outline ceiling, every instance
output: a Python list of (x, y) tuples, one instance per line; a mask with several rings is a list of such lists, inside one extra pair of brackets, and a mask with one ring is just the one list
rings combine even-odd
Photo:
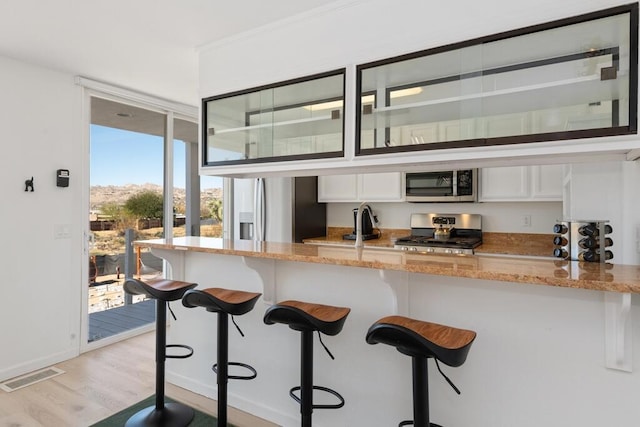
[[(165, 126), (166, 115), (161, 113), (96, 97), (91, 98), (91, 123), (97, 125), (157, 136), (162, 137), (165, 135), (166, 124)], [(196, 123), (179, 119), (174, 119), (174, 127), (173, 131), (174, 139), (186, 142), (197, 143), (198, 139), (198, 126)]]
[(345, 0), (241, 0), (233, 1), (193, 0), (55, 0), (5, 0), (0, 3), (0, 55), (64, 72), (82, 76), (194, 106), (198, 104), (198, 76), (197, 49), (207, 44), (318, 8), (325, 8), (332, 3), (340, 3)]
[[(166, 99), (194, 106), (199, 105), (198, 82), (198, 48), (299, 14), (306, 13), (345, 0), (241, 0), (225, 2), (210, 0), (2, 0), (0, 4), (0, 55), (76, 76), (81, 76)], [(93, 97), (90, 120), (95, 124), (155, 135), (164, 135), (164, 115), (154, 112)], [(174, 124), (175, 138), (185, 141), (197, 141), (197, 124), (176, 120)]]

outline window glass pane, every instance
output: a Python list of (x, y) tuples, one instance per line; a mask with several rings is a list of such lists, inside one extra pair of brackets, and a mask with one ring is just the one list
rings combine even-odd
[(221, 177), (201, 175), (200, 179), (201, 191), (201, 210), (200, 219), (201, 217), (200, 228), (201, 236), (223, 238), (222, 226), (223, 214), (223, 185)]
[(174, 236), (197, 236), (222, 237), (222, 178), (203, 175), (199, 176), (198, 165), (198, 127), (196, 123), (186, 120), (174, 119), (174, 181)]

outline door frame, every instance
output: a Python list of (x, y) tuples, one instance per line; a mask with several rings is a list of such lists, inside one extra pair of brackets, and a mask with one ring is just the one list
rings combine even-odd
[(95, 97), (133, 106), (164, 114), (167, 118), (165, 127), (164, 148), (164, 193), (165, 218), (167, 212), (172, 212), (168, 218), (172, 218), (173, 206), (173, 147), (174, 143), (173, 126), (175, 119), (190, 121), (198, 124), (199, 112), (198, 107), (187, 105), (155, 97), (151, 95), (133, 91), (82, 77), (76, 77), (76, 84), (82, 87), (81, 118), (82, 148), (83, 163), (80, 182), (84, 184), (81, 193), (83, 211), (81, 215), (83, 219), (82, 230), (82, 246), (79, 250), (79, 254), (82, 260), (77, 282), (80, 292), (80, 312), (78, 317), (79, 323), (76, 329), (79, 335), (79, 352), (84, 353), (155, 329), (155, 323), (96, 341), (88, 342), (89, 317), (88, 312), (88, 289), (86, 285), (89, 272), (89, 246), (90, 230), (88, 216), (90, 205), (90, 183), (90, 136), (91, 114), (91, 99)]

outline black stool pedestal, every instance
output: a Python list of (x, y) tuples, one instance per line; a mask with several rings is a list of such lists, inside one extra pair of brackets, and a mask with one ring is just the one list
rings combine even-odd
[[(229, 340), (228, 329), (229, 315), (240, 315), (245, 314), (252, 310), (261, 294), (256, 293), (216, 288), (209, 288), (202, 290), (191, 290), (185, 293), (182, 299), (183, 306), (191, 308), (198, 307), (204, 307), (210, 312), (218, 314), (217, 333), (217, 361), (212, 368), (217, 375), (217, 410), (217, 427), (227, 427), (228, 411), (228, 379), (250, 380), (256, 378), (257, 374), (255, 369), (247, 364), (228, 361), (228, 344)], [(229, 375), (229, 366), (239, 366), (250, 371), (251, 375), (244, 376), (236, 375)]]
[[(293, 387), (289, 392), (290, 396), (300, 404), (301, 422), (301, 427), (311, 427), (313, 409), (337, 409), (343, 407), (345, 403), (344, 398), (336, 391), (326, 387), (313, 385), (313, 335), (315, 331), (329, 335), (336, 335), (341, 331), (350, 309), (341, 307), (335, 307), (296, 301), (284, 301), (268, 308), (264, 317), (264, 323), (269, 324), (282, 323), (301, 333), (301, 351), (300, 386)], [(313, 405), (313, 390), (318, 390), (331, 394), (339, 400), (337, 404)], [(297, 391), (301, 392), (299, 397), (294, 393)]]
[[(428, 381), (428, 358), (433, 358), (437, 364), (439, 360), (449, 366), (457, 367), (464, 363), (471, 345), (476, 336), (475, 332), (412, 319), (400, 316), (388, 316), (374, 323), (367, 332), (366, 342), (370, 344), (382, 343), (396, 347), (398, 351), (412, 358), (413, 398), (413, 420), (402, 421), (398, 427), (410, 425), (417, 427), (442, 427), (438, 424), (430, 423)], [(436, 365), (440, 372), (455, 391), (460, 392)]]
[(440, 425), (429, 422), (429, 404), (428, 381), (428, 358), (424, 357), (414, 356), (412, 359), (413, 393), (413, 420), (402, 421), (398, 426), (401, 427), (411, 425), (418, 427), (441, 427)]
[[(343, 397), (336, 391), (326, 387), (313, 385), (313, 330), (305, 330), (301, 332), (301, 385), (292, 388), (289, 393), (291, 397), (300, 404), (301, 422), (302, 427), (312, 427), (312, 417), (313, 409), (337, 409), (343, 407), (345, 402)], [(318, 390), (334, 395), (338, 400), (338, 404), (324, 404), (313, 405), (313, 390)], [(296, 391), (300, 391), (300, 398), (295, 393)]]
[(145, 408), (132, 416), (125, 425), (125, 427), (143, 426), (150, 427), (188, 426), (194, 418), (194, 411), (189, 407), (178, 402), (174, 403), (167, 403), (159, 409), (154, 406)]
[[(197, 286), (197, 284), (176, 281), (164, 280), (147, 283), (133, 279), (128, 279), (125, 283), (124, 288), (125, 292), (136, 295), (143, 294), (156, 299), (156, 382), (155, 405), (141, 410), (128, 419), (124, 427), (185, 427), (190, 424), (195, 414), (193, 409), (179, 402), (165, 403), (165, 362), (167, 358), (189, 358), (193, 353), (193, 349), (185, 345), (166, 345), (166, 322), (167, 302), (180, 299), (187, 290)], [(166, 348), (182, 348), (189, 351), (183, 355), (166, 355)]]
[[(228, 379), (247, 380), (251, 380), (257, 377), (257, 372), (253, 367), (247, 364), (236, 362), (228, 362), (228, 314), (223, 312), (218, 312), (218, 336), (217, 363), (211, 368), (217, 374), (218, 398), (217, 396), (218, 408), (218, 414), (217, 419), (218, 423), (218, 427), (226, 427), (228, 417), (227, 413), (228, 405)], [(249, 375), (229, 375), (229, 366), (238, 366), (246, 369), (252, 373)]]
[(227, 404), (228, 382), (228, 315), (225, 313), (218, 312), (218, 325), (217, 366), (218, 408), (218, 420), (221, 427), (227, 427)]

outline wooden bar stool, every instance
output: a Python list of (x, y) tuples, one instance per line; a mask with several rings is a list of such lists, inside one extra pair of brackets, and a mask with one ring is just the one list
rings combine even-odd
[[(322, 342), (320, 334), (333, 336), (340, 333), (350, 309), (290, 300), (270, 306), (265, 313), (264, 322), (269, 325), (277, 323), (287, 324), (292, 329), (301, 332), (301, 381), (300, 386), (293, 387), (289, 393), (292, 398), (300, 404), (301, 420), (301, 427), (311, 427), (313, 409), (336, 409), (344, 406), (344, 398), (336, 391), (326, 387), (313, 385), (313, 332), (317, 330), (320, 342), (333, 360), (334, 358), (327, 348)], [(313, 390), (318, 390), (326, 392), (338, 398), (338, 404), (313, 405)], [(294, 393), (300, 390), (300, 398)]]
[[(222, 427), (227, 427), (227, 389), (228, 379), (249, 380), (256, 378), (257, 372), (252, 366), (242, 363), (228, 361), (228, 316), (232, 315), (232, 321), (242, 336), (245, 336), (233, 319), (233, 316), (246, 314), (253, 309), (261, 294), (220, 288), (210, 288), (202, 290), (190, 290), (185, 293), (182, 299), (183, 306), (191, 308), (204, 307), (207, 311), (218, 313), (217, 338), (217, 362), (212, 368), (217, 375), (218, 403), (217, 426)], [(249, 370), (252, 375), (229, 375), (228, 366), (238, 366)]]
[[(170, 358), (189, 358), (193, 353), (193, 349), (189, 346), (178, 344), (166, 345), (166, 314), (168, 302), (181, 299), (185, 292), (197, 286), (198, 284), (174, 280), (162, 279), (145, 282), (132, 278), (126, 280), (123, 286), (125, 292), (134, 295), (143, 295), (156, 300), (156, 383), (155, 406), (151, 406), (141, 410), (135, 414), (126, 422), (125, 427), (135, 427), (139, 426), (152, 427), (181, 427), (189, 425), (194, 416), (194, 412), (192, 408), (178, 402), (165, 404), (165, 359)], [(189, 351), (183, 355), (166, 355), (166, 348), (182, 348)]]
[(453, 367), (461, 366), (465, 361), (470, 347), (476, 336), (475, 332), (427, 322), (416, 320), (401, 316), (387, 316), (374, 323), (369, 329), (366, 336), (366, 342), (370, 344), (382, 343), (396, 347), (398, 351), (412, 357), (413, 383), (413, 421), (402, 421), (399, 426), (412, 425), (419, 427), (441, 427), (429, 422), (428, 379), (427, 362), (429, 358), (434, 358), (438, 370), (457, 393), (461, 393), (446, 375), (440, 370), (439, 361)]

